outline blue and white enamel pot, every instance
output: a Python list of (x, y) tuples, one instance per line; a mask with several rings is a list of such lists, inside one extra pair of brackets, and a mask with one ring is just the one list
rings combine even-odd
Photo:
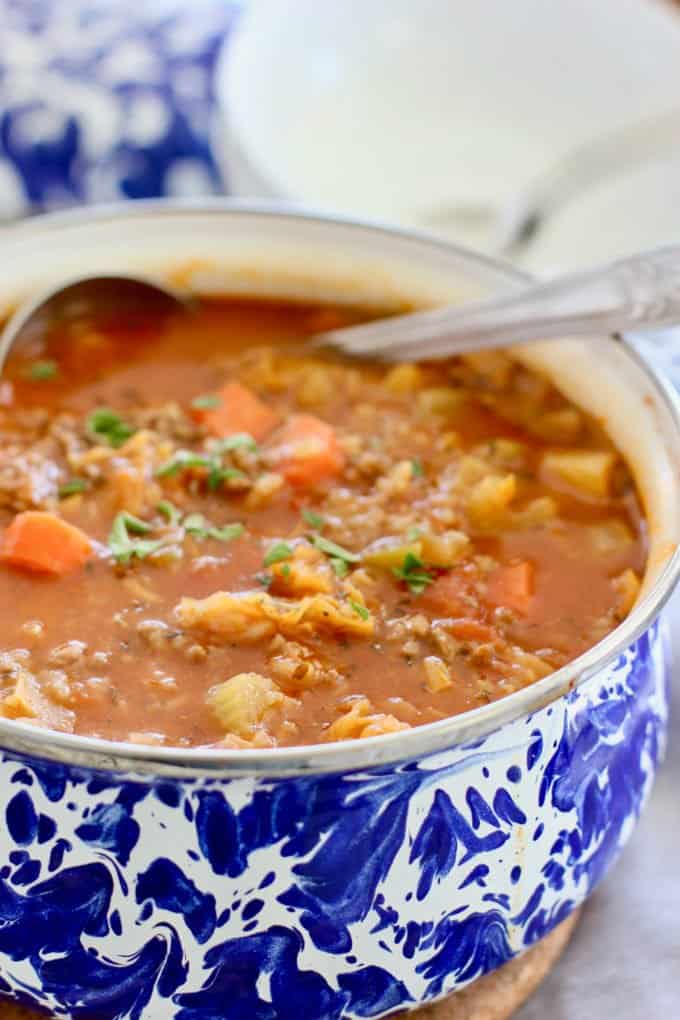
[[(0, 992), (63, 1017), (160, 1020), (354, 1020), (378, 1018), (446, 996), (526, 950), (580, 905), (615, 862), (648, 796), (664, 744), (668, 666), (659, 613), (679, 577), (680, 413), (674, 393), (626, 346), (604, 337), (533, 346), (517, 355), (548, 373), (569, 397), (600, 418), (633, 469), (649, 520), (650, 556), (641, 599), (623, 625), (579, 659), (529, 688), (461, 716), (402, 733), (340, 744), (261, 751), (214, 751), (131, 746), (37, 729), (15, 721), (0, 720)], [(387, 229), (292, 211), (210, 201), (201, 205), (143, 204), (37, 219), (7, 230), (1, 241), (0, 310), (42, 285), (84, 271), (180, 272), (195, 291), (342, 298), (358, 303), (405, 300), (427, 305), (518, 284), (510, 270), (430, 239)]]

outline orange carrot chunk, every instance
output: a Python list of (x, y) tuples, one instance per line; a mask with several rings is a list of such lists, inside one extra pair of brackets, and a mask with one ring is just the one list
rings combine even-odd
[(503, 566), (498, 568), (490, 574), (487, 589), (487, 601), (496, 606), (505, 606), (524, 615), (528, 614), (534, 590), (534, 567), (528, 560), (517, 563)]
[(52, 513), (40, 511), (27, 511), (18, 514), (7, 528), (0, 542), (0, 560), (15, 568), (55, 575), (62, 575), (82, 567), (92, 554), (92, 543), (84, 532)]
[(494, 641), (498, 636), (496, 632), (492, 627), (477, 620), (463, 618), (454, 620), (451, 625), (451, 631), (454, 637), (462, 641), (467, 641), (482, 642), (486, 643)]
[(478, 602), (469, 578), (454, 570), (440, 577), (423, 592), (418, 604), (431, 613), (443, 617), (473, 617), (478, 615), (479, 609)]
[(236, 433), (247, 433), (260, 442), (279, 422), (279, 416), (251, 391), (240, 383), (229, 382), (214, 395), (214, 406), (211, 400), (207, 406), (193, 406), (192, 411), (194, 418), (216, 437), (223, 438)]
[(311, 415), (293, 415), (282, 428), (277, 437), (277, 444), (280, 454), (278, 469), (292, 486), (303, 488), (312, 487), (322, 481), (336, 477), (342, 472), (345, 464), (345, 456), (334, 430), (329, 424)]

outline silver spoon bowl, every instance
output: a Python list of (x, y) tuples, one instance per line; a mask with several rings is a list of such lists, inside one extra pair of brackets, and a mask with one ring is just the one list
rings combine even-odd
[(179, 290), (152, 278), (123, 275), (100, 275), (74, 278), (65, 283), (47, 288), (19, 306), (7, 321), (0, 335), (0, 374), (10, 350), (15, 344), (31, 336), (38, 326), (46, 322), (84, 316), (103, 307), (114, 309), (120, 314), (139, 312), (153, 312), (165, 314), (174, 310), (188, 308), (188, 298)]
[[(428, 310), (318, 334), (314, 346), (331, 347), (353, 357), (369, 357), (388, 361), (438, 359), (464, 352), (577, 335), (607, 335), (680, 324), (680, 246), (672, 246), (530, 285), (519, 291), (480, 302)], [(188, 298), (179, 291), (149, 278), (112, 275), (80, 278), (46, 290), (18, 308), (6, 324), (0, 339), (0, 372), (11, 347), (43, 321), (83, 314), (106, 304), (122, 315), (126, 310), (165, 313), (188, 307)]]

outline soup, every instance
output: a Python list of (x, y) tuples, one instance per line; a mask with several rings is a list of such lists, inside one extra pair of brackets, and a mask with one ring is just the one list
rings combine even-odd
[(600, 426), (563, 397), (550, 382), (497, 351), (442, 362), (388, 366), (319, 355), (304, 340), (321, 329), (370, 318), (360, 309), (256, 300), (198, 301), (188, 313), (124, 312), (110, 307), (44, 324), (9, 361), (0, 388), (0, 713), (38, 726), (136, 743), (239, 748), (315, 743), (392, 733), (469, 710), (536, 682), (597, 642), (625, 617), (636, 598), (646, 553), (644, 525), (632, 477)]

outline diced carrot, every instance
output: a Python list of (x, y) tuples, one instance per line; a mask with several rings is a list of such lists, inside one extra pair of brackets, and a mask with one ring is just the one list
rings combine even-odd
[(335, 477), (341, 473), (345, 464), (345, 456), (334, 429), (327, 423), (314, 416), (305, 414), (292, 416), (280, 431), (277, 437), (277, 443), (280, 453), (280, 460), (278, 468), (291, 485), (302, 488), (311, 487), (324, 480)]
[(518, 563), (502, 566), (493, 571), (489, 577), (487, 591), (487, 601), (496, 606), (506, 606), (524, 615), (528, 613), (533, 595), (534, 587), (534, 567), (529, 561), (523, 561)]
[(5, 531), (0, 542), (0, 559), (12, 567), (56, 575), (63, 575), (83, 566), (92, 553), (92, 543), (84, 532), (52, 513), (40, 511), (25, 511), (17, 515)]
[(490, 626), (474, 619), (465, 618), (461, 619), (457, 619), (452, 623), (450, 628), (454, 637), (462, 641), (489, 642), (494, 640), (498, 636), (495, 630)]
[(428, 587), (419, 598), (419, 605), (429, 612), (445, 617), (455, 617), (459, 616), (468, 617), (474, 615), (478, 607), (476, 598), (469, 580), (466, 576), (454, 570), (443, 575)]
[(238, 433), (247, 433), (259, 442), (274, 429), (279, 421), (279, 416), (248, 388), (239, 383), (229, 382), (215, 394), (216, 406), (200, 407), (193, 407), (192, 413), (196, 420), (203, 425), (213, 435), (222, 438)]

